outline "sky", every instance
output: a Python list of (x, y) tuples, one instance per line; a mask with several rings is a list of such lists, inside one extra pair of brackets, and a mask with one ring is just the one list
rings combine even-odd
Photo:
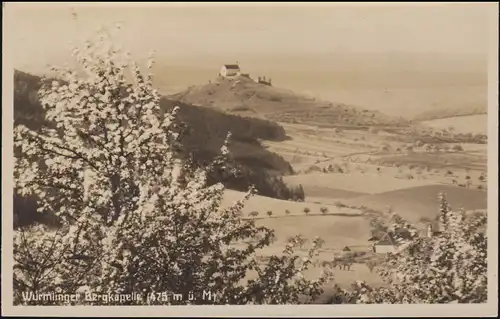
[[(254, 4), (250, 5), (184, 5), (114, 6), (110, 4), (87, 6), (67, 3), (62, 5), (48, 4), (9, 4), (15, 18), (10, 25), (13, 50), (16, 54), (15, 65), (19, 66), (46, 63), (51, 60), (59, 60), (69, 53), (69, 42), (85, 38), (101, 25), (121, 21), (124, 27), (123, 31), (125, 44), (136, 54), (145, 55), (149, 48), (155, 49), (160, 55), (173, 57), (212, 56), (240, 53), (253, 54), (283, 54), (292, 52), (298, 55), (334, 52), (339, 53), (361, 52), (366, 53), (381, 53), (398, 51), (416, 53), (420, 52), (459, 55), (481, 58), (488, 50), (488, 5), (471, 3), (465, 4), (402, 4), (398, 6), (353, 4), (347, 5), (277, 5)], [(71, 13), (76, 12), (76, 20)]]
[(71, 43), (82, 43), (100, 27), (120, 22), (123, 27), (117, 40), (132, 52), (134, 59), (141, 63), (151, 48), (156, 51), (156, 85), (164, 93), (178, 92), (192, 85), (203, 84), (214, 78), (221, 64), (239, 62), (243, 72), (271, 77), (274, 85), (317, 97), (379, 110), (392, 114), (403, 114), (423, 111), (437, 106), (452, 107), (474, 106), (486, 103), (488, 41), (490, 34), (499, 25), (492, 25), (490, 17), (497, 3), (464, 3), (328, 3), (266, 3), (226, 4), (222, 3), (146, 4), (137, 3), (116, 5), (111, 3), (80, 4), (76, 3), (52, 4), (7, 4), (6, 35), (14, 66), (24, 71), (38, 74), (46, 72), (48, 64), (60, 64), (70, 57)]

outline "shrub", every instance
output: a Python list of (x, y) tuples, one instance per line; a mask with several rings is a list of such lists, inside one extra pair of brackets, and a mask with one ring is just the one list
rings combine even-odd
[(267, 211), (267, 214), (270, 218), (273, 214), (273, 212), (271, 211)]
[(255, 211), (253, 211), (249, 213), (250, 218), (251, 217), (255, 217), (254, 218), (258, 216), (259, 214), (259, 212)]
[(321, 207), (320, 210), (322, 214), (327, 214), (328, 212), (328, 208), (326, 207)]
[(429, 144), (427, 144), (423, 145), (423, 147), (424, 151), (429, 152), (431, 152), (434, 148), (433, 146)]
[(286, 215), (290, 215), (291, 213), (288, 209), (284, 211), (286, 212), (285, 213)]
[(307, 239), (301, 236), (298, 236), (297, 238), (297, 242), (300, 249), (303, 249), (304, 245), (309, 241)]
[(308, 207), (305, 207), (303, 210), (303, 211), (306, 215), (309, 214), (310, 210)]
[[(238, 218), (246, 200), (255, 192), (251, 189), (238, 201), (227, 208), (221, 205), (225, 189), (220, 183), (207, 186), (208, 171), (224, 170), (228, 156), (229, 134), (218, 157), (206, 167), (195, 168), (180, 157), (182, 126), (177, 117), (178, 108), (165, 112), (160, 112), (158, 91), (153, 88), (151, 75), (143, 76), (138, 67), (128, 60), (121, 60), (121, 52), (107, 47), (105, 34), (99, 42), (91, 42), (82, 50), (74, 50), (77, 61), (91, 76), (79, 79), (71, 70), (61, 70), (62, 79), (41, 90), (46, 119), (53, 125), (36, 132), (20, 125), (15, 128), (14, 141), (21, 154), (16, 160), (14, 174), (17, 190), (22, 195), (38, 196), (40, 213), (53, 213), (60, 217), (61, 226), (52, 232), (41, 225), (17, 230), (14, 236), (14, 304), (48, 304), (49, 300), (31, 301), (22, 298), (23, 293), (70, 293), (92, 291), (106, 294), (175, 291), (183, 295), (183, 300), (134, 300), (110, 302), (106, 304), (180, 304), (201, 303), (224, 304), (274, 304), (297, 303), (300, 295), (310, 296), (309, 301), (320, 295), (328, 273), (313, 281), (296, 277), (310, 266), (321, 241), (316, 239), (302, 262), (293, 252), (302, 240), (298, 235), (285, 247), (282, 256), (271, 256), (266, 264), (258, 263), (257, 251), (270, 244), (274, 235), (272, 230), (256, 226), (254, 221)], [(210, 289), (213, 299), (189, 301), (187, 297), (190, 293), (199, 294)], [(133, 85), (127, 84), (124, 73), (129, 66), (132, 70)], [(243, 280), (251, 269), (257, 271), (255, 280)], [(89, 304), (103, 305), (102, 299)], [(63, 300), (54, 304), (66, 304)]]
[(464, 151), (463, 147), (461, 145), (457, 144), (458, 145), (454, 145), (452, 149), (454, 149), (452, 150), (456, 152), (460, 152)]
[(304, 171), (307, 174), (314, 172), (322, 172), (322, 169), (319, 167), (315, 165), (313, 165), (309, 167)]
[(390, 150), (390, 146), (386, 145), (382, 145), (380, 149), (380, 151), (385, 152), (389, 152)]
[(370, 260), (366, 262), (366, 266), (367, 266), (370, 272), (373, 272), (374, 268), (375, 268), (376, 264), (374, 261)]
[(336, 207), (340, 209), (341, 208), (347, 207), (346, 206), (346, 205), (339, 201), (336, 201), (334, 204)]

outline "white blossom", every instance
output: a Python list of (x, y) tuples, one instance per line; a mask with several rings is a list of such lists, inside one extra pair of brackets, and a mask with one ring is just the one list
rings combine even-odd
[[(182, 137), (176, 130), (180, 110), (178, 106), (162, 114), (158, 90), (152, 87), (152, 73), (145, 76), (127, 53), (110, 44), (111, 32), (102, 29), (95, 38), (72, 52), (84, 76), (66, 68), (56, 68), (59, 78), (40, 90), (40, 101), (44, 108), (46, 120), (53, 125), (34, 131), (20, 125), (15, 128), (15, 144), (23, 154), (15, 161), (15, 181), (18, 194), (37, 196), (40, 212), (57, 214), (63, 226), (54, 231), (49, 231), (41, 226), (18, 230), (15, 235), (14, 253), (16, 261), (14, 288), (18, 304), (24, 302), (20, 296), (23, 291), (74, 293), (78, 291), (121, 293), (143, 291), (170, 291), (173, 286), (180, 292), (211, 290), (219, 295), (218, 303), (282, 303), (297, 302), (298, 294), (305, 294), (313, 298), (319, 296), (327, 279), (326, 275), (314, 281), (296, 277), (296, 273), (306, 271), (319, 244), (314, 244), (306, 259), (297, 267), (292, 247), (287, 246), (282, 257), (274, 256), (264, 267), (255, 261), (257, 250), (269, 244), (272, 233), (269, 229), (256, 227), (253, 221), (241, 219), (238, 214), (253, 193), (252, 189), (231, 207), (222, 206), (223, 184), (207, 185), (207, 170), (216, 166), (223, 167), (229, 154), (230, 133), (221, 149), (221, 155), (206, 169), (192, 170), (174, 150), (175, 140)], [(259, 273), (258, 280), (241, 282), (251, 268)], [(151, 56), (147, 63), (150, 73), (154, 62)], [(238, 249), (232, 244), (244, 242), (244, 247)], [(255, 295), (254, 291), (261, 291), (262, 295)], [(280, 290), (286, 284), (287, 291)]]

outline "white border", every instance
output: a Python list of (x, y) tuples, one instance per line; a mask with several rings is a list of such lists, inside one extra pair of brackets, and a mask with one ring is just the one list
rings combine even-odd
[[(450, 317), (477, 316), (498, 316), (498, 292), (497, 288), (498, 266), (497, 262), (498, 246), (498, 193), (496, 176), (498, 176), (498, 71), (498, 3), (487, 2), (482, 4), (490, 6), (491, 12), (489, 64), (488, 117), (488, 200), (488, 265), (488, 303), (467, 305), (459, 304), (445, 305), (315, 305), (245, 306), (104, 306), (100, 307), (86, 306), (63, 307), (49, 306), (39, 307), (13, 306), (12, 289), (12, 236), (7, 236), (13, 232), (12, 200), (13, 142), (12, 134), (13, 126), (13, 69), (12, 64), (13, 52), (9, 52), (9, 22), (13, 17), (14, 10), (26, 6), (34, 7), (43, 5), (92, 6), (189, 6), (283, 6), (283, 3), (270, 2), (250, 3), (183, 3), (179, 2), (169, 3), (81, 3), (7, 3), (8, 10), (3, 10), (3, 87), (2, 101), (3, 103), (2, 132), (2, 213), (2, 296), (2, 315), (47, 316), (101, 316), (105, 314), (109, 316), (184, 316), (197, 317), (210, 316), (251, 317), (263, 316), (288, 317), (350, 317), (367, 316), (371, 317), (432, 316)], [(450, 2), (418, 3), (365, 3), (361, 2), (337, 3), (327, 3), (310, 2), (306, 3), (287, 3), (286, 6), (409, 6), (425, 6), (454, 5)]]

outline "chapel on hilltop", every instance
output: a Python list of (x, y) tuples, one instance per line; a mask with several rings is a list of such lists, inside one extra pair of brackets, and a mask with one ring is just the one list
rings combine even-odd
[(222, 66), (218, 74), (217, 73), (218, 78), (229, 79), (235, 79), (239, 77), (245, 77), (251, 79), (257, 83), (272, 86), (272, 82), (271, 78), (267, 78), (264, 76), (260, 76), (256, 79), (251, 78), (249, 73), (242, 73), (239, 65), (237, 61), (235, 64), (226, 64), (222, 65)]
[(238, 64), (237, 63), (235, 64), (225, 64), (222, 66), (218, 75), (221, 77), (226, 78), (233, 78), (237, 76), (241, 75), (241, 70)]

